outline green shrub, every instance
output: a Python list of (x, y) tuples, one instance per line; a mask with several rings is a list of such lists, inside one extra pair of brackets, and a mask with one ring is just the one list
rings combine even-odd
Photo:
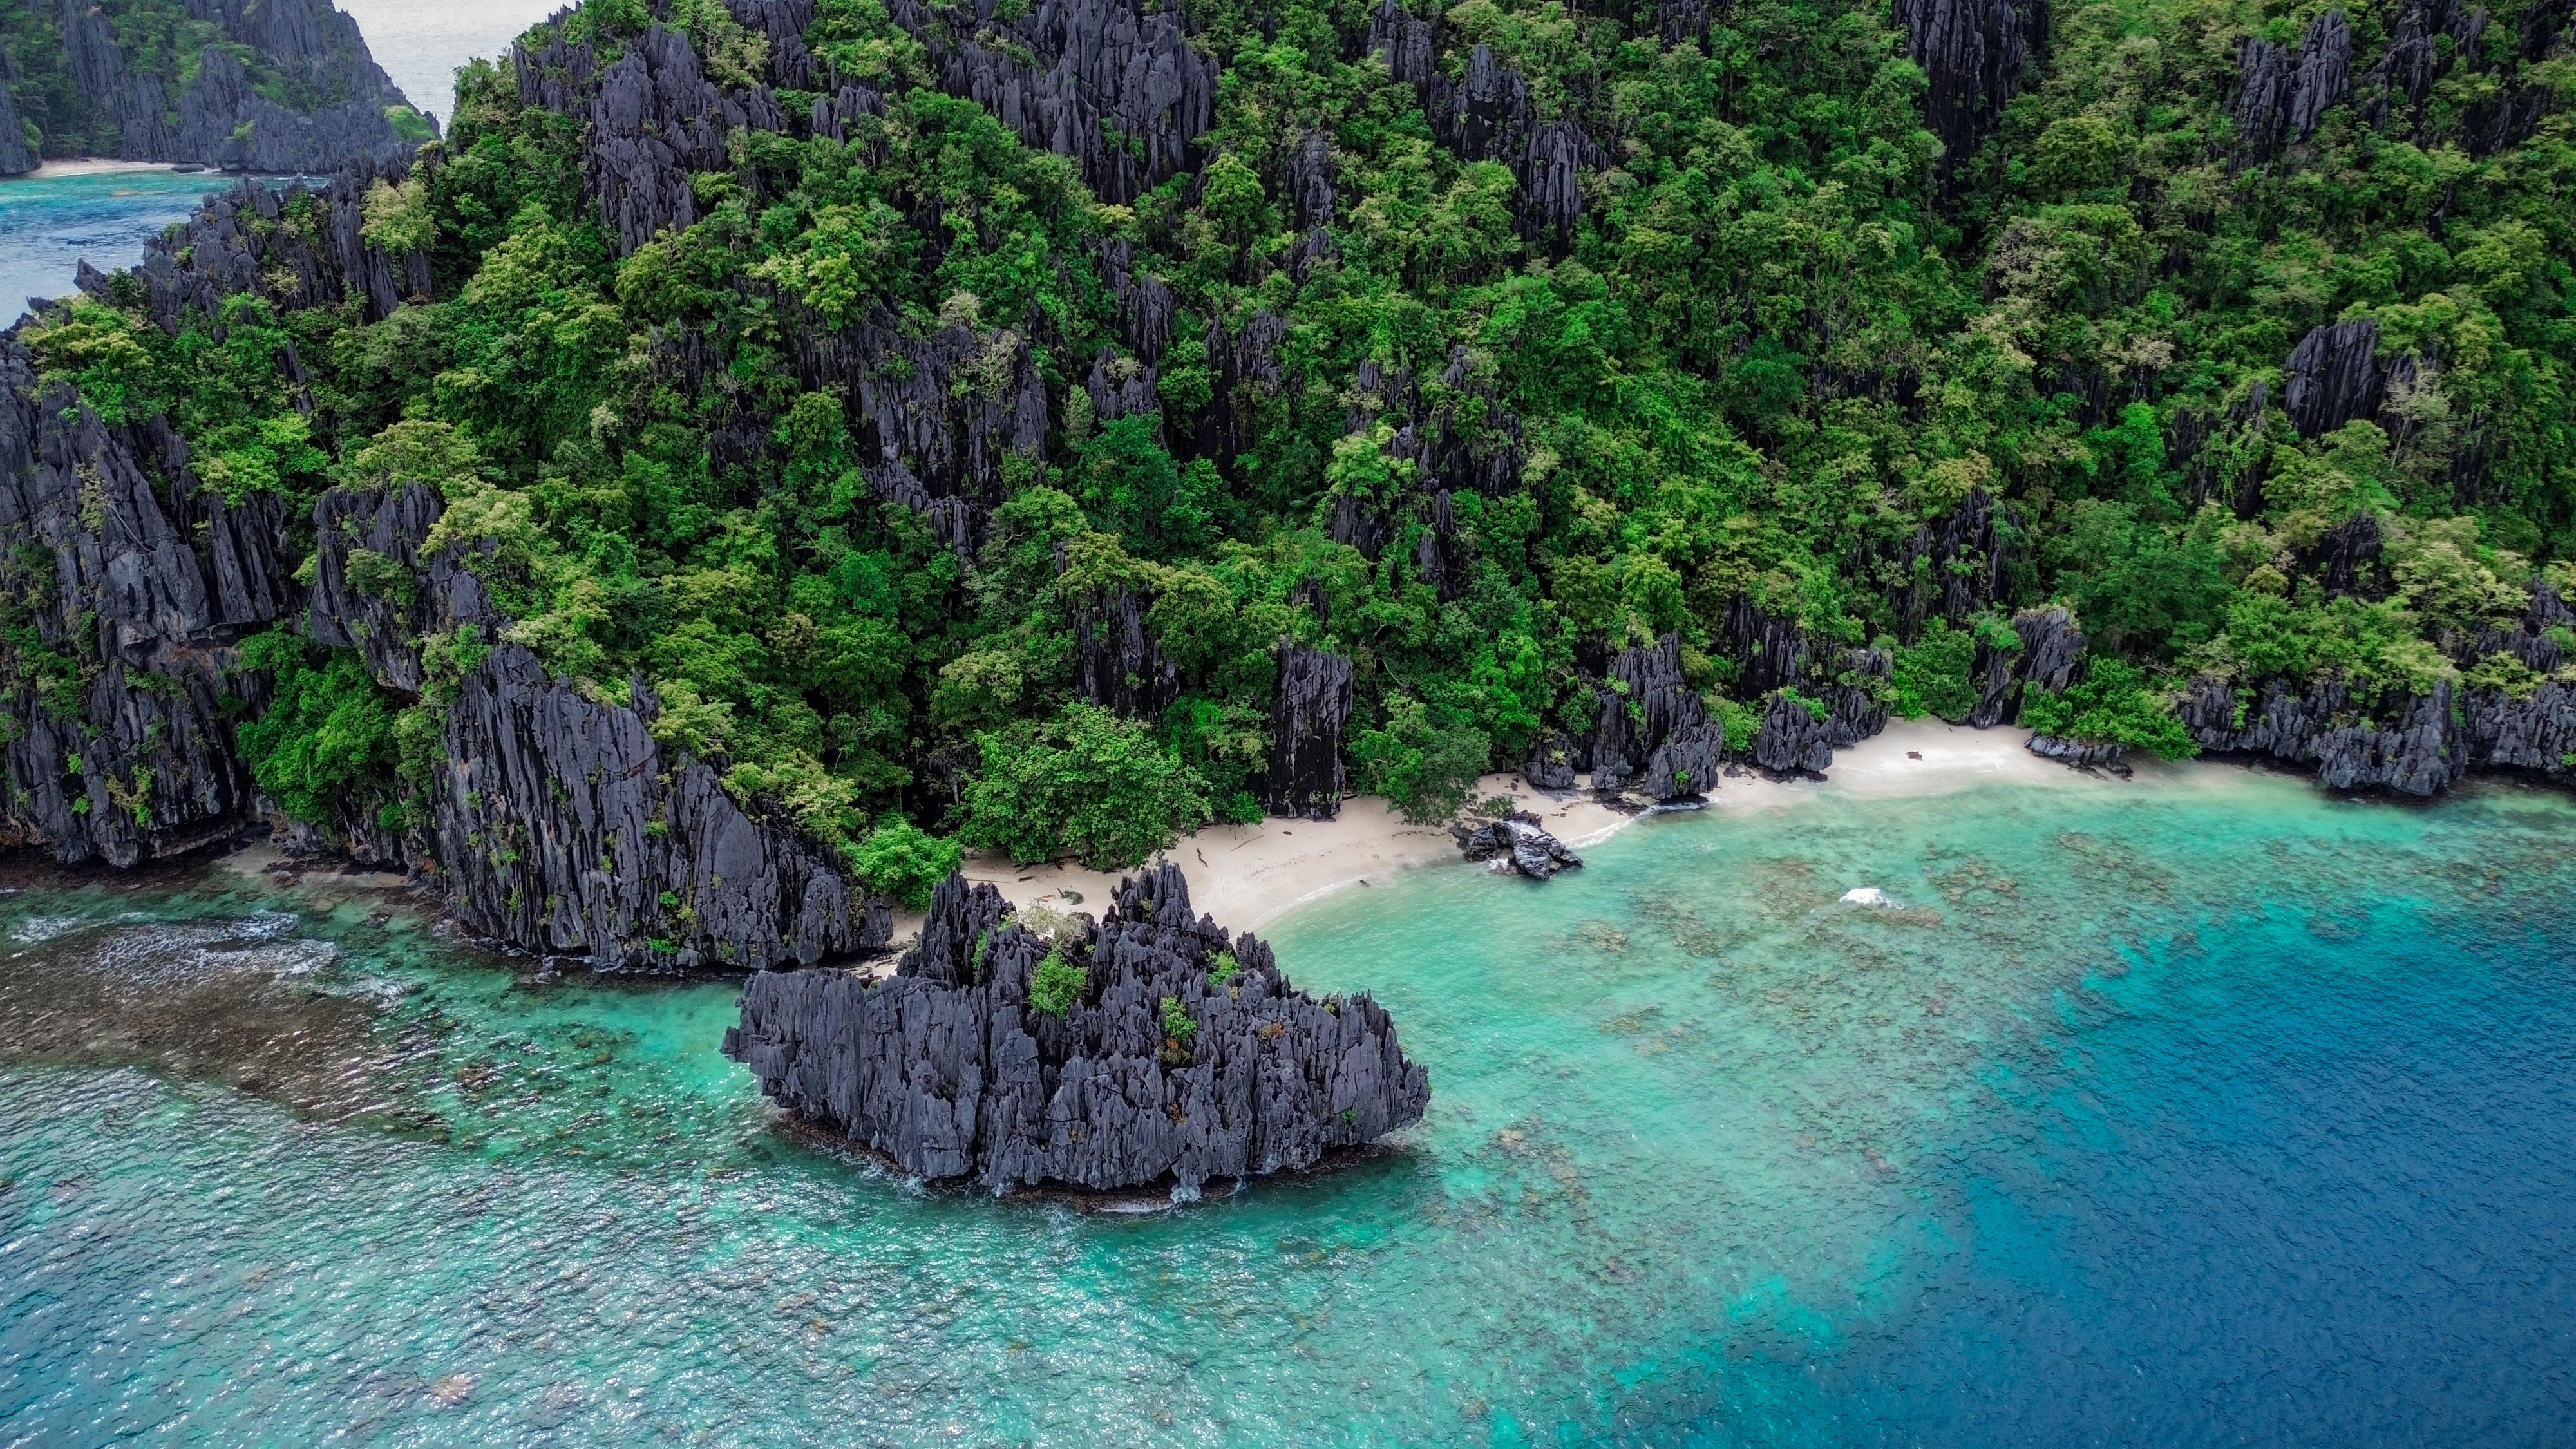
[(2169, 760), (2195, 756), (2200, 748), (2176, 713), (2171, 692), (2151, 688), (2139, 668), (2117, 658), (2097, 657), (2090, 662), (2085, 678), (2061, 693), (2030, 689), (2023, 697), (2019, 722), (2037, 734), (2120, 744)]
[(1068, 960), (1059, 949), (1051, 949), (1034, 970), (1029, 995), (1029, 1004), (1033, 1010), (1062, 1019), (1080, 997), (1087, 983), (1087, 974), (1084, 968)]
[(1953, 630), (1943, 618), (1929, 620), (1915, 644), (1896, 648), (1893, 659), (1894, 713), (1906, 718), (1937, 717), (1953, 723), (1964, 723), (1974, 708), (1979, 694), (1971, 678), (1976, 649), (1976, 634), (1970, 630)]
[(1398, 694), (1388, 699), (1386, 725), (1360, 732), (1349, 747), (1364, 791), (1385, 795), (1407, 820), (1424, 824), (1454, 816), (1472, 792), (1490, 757), (1488, 736), (1411, 696)]
[(1121, 719), (1091, 704), (1068, 703), (1054, 718), (978, 736), (983, 771), (963, 789), (960, 839), (979, 848), (1001, 849), (1023, 865), (1071, 854), (1092, 870), (1133, 868), (1213, 816), (1203, 779), (1160, 746), (1139, 722)]
[(1195, 1035), (1197, 1024), (1178, 997), (1167, 995), (1161, 998), (1161, 1020), (1165, 1035), (1175, 1041), (1185, 1042)]
[(239, 650), (242, 668), (270, 672), (273, 698), (266, 712), (239, 727), (240, 746), (262, 790), (293, 818), (309, 823), (328, 823), (335, 801), (345, 796), (351, 803), (382, 809), (402, 775), (395, 701), (375, 684), (356, 649), (325, 649), (281, 628), (246, 639)]
[(908, 910), (925, 910), (936, 886), (959, 867), (963, 850), (956, 841), (930, 834), (898, 815), (880, 824), (848, 851), (850, 867), (868, 889), (893, 901)]

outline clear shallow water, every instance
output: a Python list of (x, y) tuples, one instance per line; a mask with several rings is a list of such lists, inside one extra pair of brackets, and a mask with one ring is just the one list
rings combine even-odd
[(50, 298), (70, 294), (79, 260), (85, 257), (104, 271), (130, 266), (141, 259), (146, 244), (171, 224), (185, 219), (204, 196), (234, 183), (219, 173), (182, 173), (158, 169), (0, 179), (0, 318), (16, 319), (31, 298)]
[[(1544, 888), (1463, 870), (1422, 872), (1325, 901), (1282, 922), (1281, 954), (1302, 985), (1377, 990), (1434, 1076), (1434, 1115), (1395, 1153), (1170, 1214), (1121, 1218), (912, 1189), (778, 1131), (714, 1043), (732, 1009), (728, 985), (536, 985), (377, 907), (237, 888), (29, 891), (0, 903), (0, 1395), (11, 1442), (95, 1442), (145, 1431), (206, 1441), (1539, 1444), (2564, 1444), (2576, 1431), (2576, 1016), (2576, 812), (2562, 797), (2492, 788), (2429, 810), (2332, 802), (2290, 781), (2219, 774), (2210, 790), (2003, 791), (1646, 821)], [(1900, 909), (1839, 904), (1858, 885), (1882, 888)]]

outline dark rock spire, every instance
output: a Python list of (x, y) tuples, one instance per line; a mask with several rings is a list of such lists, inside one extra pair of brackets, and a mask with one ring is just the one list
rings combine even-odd
[(1119, 587), (1077, 609), (1075, 620), (1076, 644), (1076, 693), (1086, 700), (1118, 713), (1158, 724), (1180, 691), (1179, 673), (1147, 634), (1139, 601), (1131, 591)]
[(1306, 1169), (1333, 1149), (1369, 1143), (1420, 1118), (1430, 1098), (1427, 1073), (1404, 1057), (1387, 1014), (1365, 995), (1319, 1001), (1293, 990), (1266, 944), (1194, 917), (1180, 868), (1167, 864), (1121, 882), (1106, 918), (1041, 939), (1011, 921), (998, 890), (953, 875), (936, 890), (918, 946), (882, 984), (835, 971), (762, 972), (749, 980), (723, 1052), (748, 1066), (764, 1093), (800, 1116), (890, 1158), (904, 1171), (929, 1180), (967, 1179), (996, 1194), (1049, 1184), (1099, 1190), (1166, 1184), (1191, 1197), (1207, 1179)]
[(2350, 93), (2351, 34), (2344, 13), (2336, 8), (2313, 18), (2295, 50), (2249, 35), (2238, 45), (2240, 80), (2230, 108), (2236, 124), (2235, 163), (2242, 165), (2268, 160), (2286, 145), (2307, 140), (2325, 111)]
[(2314, 438), (2354, 420), (2371, 418), (2379, 411), (2385, 392), (2386, 375), (2376, 357), (2380, 329), (2374, 319), (2363, 317), (2314, 327), (2295, 347), (2286, 362), (2285, 404), (2293, 425), (2301, 437)]
[[(227, 295), (256, 294), (285, 311), (357, 301), (368, 321), (379, 321), (408, 299), (433, 296), (429, 258), (421, 253), (396, 254), (364, 238), (364, 199), (376, 182), (402, 182), (412, 177), (411, 162), (382, 166), (362, 161), (343, 168), (317, 189), (299, 180), (280, 190), (248, 179), (227, 192), (206, 199), (189, 219), (150, 242), (131, 273), (143, 286), (145, 311), (167, 332), (179, 332), (189, 314), (213, 318)], [(85, 268), (77, 285), (93, 295), (106, 296), (107, 277)], [(277, 226), (289, 213), (319, 214), (320, 228)]]
[(1413, 17), (1398, 0), (1384, 0), (1371, 18), (1368, 47), (1385, 58), (1393, 78), (1414, 88), (1436, 139), (1466, 161), (1499, 161), (1512, 167), (1517, 183), (1517, 228), (1523, 237), (1560, 255), (1569, 250), (1582, 207), (1579, 182), (1583, 169), (1603, 162), (1598, 148), (1572, 120), (1540, 122), (1526, 79), (1480, 43), (1471, 49), (1462, 75), (1453, 78), (1440, 68), (1436, 25)]
[(1091, 190), (1104, 202), (1126, 204), (1177, 174), (1196, 169), (1203, 157), (1198, 141), (1213, 123), (1218, 65), (1192, 48), (1177, 11), (1147, 13), (1130, 0), (1042, 0), (1016, 19), (1004, 20), (995, 0), (978, 0), (956, 7), (894, 0), (887, 13), (922, 42), (943, 91), (978, 102), (1033, 147), (1076, 159)]
[(1623, 648), (1611, 664), (1609, 687), (1600, 691), (1591, 754), (1595, 789), (1616, 790), (1633, 785), (1659, 800), (1704, 792), (1717, 780), (1724, 740), (1698, 691), (1682, 677), (1679, 635), (1667, 633), (1653, 648)]
[(2002, 111), (2032, 74), (2045, 43), (2048, 20), (2047, 0), (1897, 0), (1895, 19), (1906, 31), (1908, 54), (1927, 74), (1926, 121), (1945, 147), (1941, 165), (1944, 178), (1953, 175), (1999, 123)]
[(1352, 660), (1293, 641), (1284, 641), (1277, 650), (1278, 678), (1271, 719), (1271, 753), (1266, 805), (1272, 813), (1327, 820), (1336, 816), (1346, 784), (1339, 743), (1354, 704)]

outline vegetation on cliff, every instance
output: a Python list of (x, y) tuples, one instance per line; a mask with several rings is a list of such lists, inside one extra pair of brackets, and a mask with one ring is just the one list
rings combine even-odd
[[(2534, 589), (2576, 594), (2576, 321), (2569, 207), (2576, 78), (2566, 0), (2271, 5), (2165, 0), (1987, 7), (2006, 73), (1967, 79), (1929, 6), (1786, 0), (1596, 6), (1198, 1), (1150, 14), (1107, 0), (928, 8), (909, 0), (593, 0), (462, 73), (449, 135), (366, 198), (368, 240), (426, 258), (432, 288), (381, 317), (267, 290), (163, 327), (130, 277), (23, 330), (37, 361), (109, 419), (166, 413), (226, 497), (278, 496), (301, 555), (324, 488), (425, 484), (445, 503), (432, 537), (482, 579), (512, 641), (604, 699), (644, 682), (662, 748), (718, 763), (726, 790), (868, 873), (868, 842), (901, 822), (1014, 852), (1133, 864), (1179, 829), (1280, 799), (1283, 639), (1345, 661), (1354, 777), (1420, 812), (1453, 806), (1478, 770), (1583, 751), (1622, 710), (1655, 742), (1705, 728), (1705, 754), (1661, 769), (1676, 789), (1769, 731), (1798, 760), (1853, 710), (2011, 717), (2173, 754), (2195, 747), (2175, 708), (2193, 679), (2257, 683), (2338, 679), (2362, 715), (2383, 695), (2534, 687), (2576, 638), (2536, 655), (2481, 642), (2537, 619)], [(441, 708), (441, 685), (396, 691), (329, 657), (258, 641), (281, 701), (244, 742), (266, 791), (298, 814), (340, 789), (401, 815), (405, 714)], [(1670, 637), (1688, 720), (1653, 724), (1612, 657)], [(360, 549), (350, 587), (390, 598), (414, 582)], [(497, 641), (434, 640), (454, 675)], [(927, 878), (909, 835), (874, 870)], [(1060, 81), (1090, 55), (1116, 83)]]

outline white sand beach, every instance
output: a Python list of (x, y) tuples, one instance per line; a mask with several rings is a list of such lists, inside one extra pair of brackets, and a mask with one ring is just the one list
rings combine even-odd
[[(1272, 818), (1255, 825), (1219, 825), (1183, 838), (1168, 854), (1189, 880), (1194, 907), (1232, 929), (1258, 929), (1293, 907), (1342, 890), (1363, 889), (1397, 871), (1418, 867), (1467, 865), (1444, 826), (1409, 825), (1378, 796), (1347, 799), (1337, 819), (1324, 822)], [(1893, 720), (1880, 734), (1838, 753), (1826, 780), (1772, 780), (1749, 772), (1720, 778), (1704, 808), (1728, 812), (1780, 808), (1834, 795), (1885, 797), (1928, 795), (2002, 783), (2074, 790), (2136, 790), (2240, 776), (2242, 770), (2138, 760), (2133, 779), (2123, 780), (2042, 760), (2025, 750), (2028, 731), (1999, 727), (1982, 731), (1931, 720)], [(1016, 867), (1004, 857), (969, 856), (968, 878), (994, 883), (1017, 907), (1102, 912), (1118, 877), (1063, 864)], [(1481, 780), (1477, 796), (1512, 795), (1554, 834), (1579, 851), (1653, 815), (1607, 804), (1583, 792), (1553, 796), (1534, 791), (1516, 774), (1496, 774)], [(898, 939), (917, 929), (918, 917), (898, 918)]]

